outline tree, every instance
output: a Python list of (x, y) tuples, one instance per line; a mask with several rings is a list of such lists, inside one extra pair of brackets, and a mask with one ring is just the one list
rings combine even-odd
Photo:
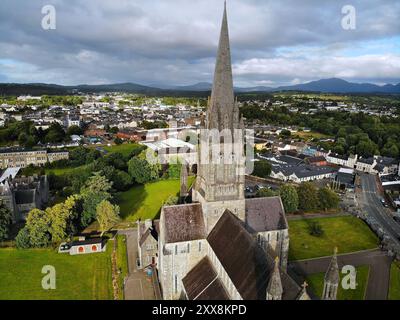
[(77, 220), (80, 210), (77, 210), (78, 203), (80, 199), (78, 195), (68, 197), (63, 203), (56, 204), (55, 206), (47, 208), (45, 212), (46, 212), (50, 220), (50, 225), (49, 230), (51, 237), (51, 241), (55, 243), (59, 242), (65, 239), (69, 234), (74, 234), (77, 230)]
[(92, 176), (89, 179), (81, 189), (81, 194), (83, 201), (83, 210), (81, 220), (81, 224), (85, 227), (91, 223), (96, 217), (96, 210), (97, 206), (101, 201), (110, 199), (111, 195), (109, 192), (112, 186), (112, 183), (108, 181), (105, 177), (101, 175), (97, 172)]
[(159, 165), (149, 163), (145, 158), (146, 151), (144, 151), (137, 157), (133, 157), (128, 163), (128, 171), (131, 176), (136, 182), (140, 184), (144, 184), (150, 181), (157, 180), (159, 177)]
[(315, 221), (316, 222), (311, 222), (308, 227), (309, 233), (309, 234), (313, 236), (320, 237), (324, 234), (324, 231), (322, 227), (319, 222)]
[(304, 182), (298, 187), (297, 191), (299, 200), (299, 209), (303, 210), (304, 211), (310, 211), (315, 210), (318, 206), (319, 202), (318, 199), (318, 195), (316, 187), (310, 182)]
[(290, 213), (296, 212), (298, 210), (299, 204), (299, 198), (297, 193), (296, 188), (290, 185), (283, 185), (279, 188), (279, 192), (285, 211), (285, 212)]
[(49, 128), (47, 133), (45, 137), (45, 142), (48, 143), (53, 143), (62, 142), (65, 138), (65, 133), (62, 127), (59, 123), (52, 123)]
[(67, 130), (67, 136), (76, 135), (82, 135), (83, 133), (83, 131), (79, 126), (74, 125), (70, 126)]
[(260, 160), (262, 161), (258, 161), (254, 162), (254, 168), (253, 175), (258, 177), (265, 178), (269, 177), (271, 173), (272, 167), (270, 163), (264, 160)]
[(326, 187), (319, 189), (318, 192), (319, 204), (320, 208), (326, 211), (326, 210), (336, 208), (338, 207), (340, 199), (338, 195), (332, 190)]
[(124, 141), (120, 138), (118, 137), (114, 139), (114, 143), (117, 145), (121, 145), (123, 142)]
[(9, 234), (9, 228), (12, 222), (12, 215), (10, 210), (1, 202), (0, 203), (0, 241), (6, 240)]
[(49, 231), (50, 227), (50, 220), (46, 212), (38, 209), (34, 209), (29, 212), (26, 221), (26, 227), (28, 231), (29, 235), (30, 242), (30, 246), (38, 248), (45, 247), (50, 243), (51, 236)]
[(256, 194), (256, 197), (271, 197), (276, 196), (276, 193), (273, 191), (267, 188), (262, 188), (258, 190)]
[(20, 230), (17, 235), (15, 239), (16, 243), (16, 247), (19, 249), (27, 249), (31, 247), (30, 241), (30, 237), (28, 228), (26, 226)]
[(111, 229), (119, 220), (119, 214), (120, 210), (119, 206), (115, 205), (112, 205), (109, 201), (105, 200), (103, 200), (97, 205), (96, 212), (96, 218), (99, 224), (100, 231), (102, 232), (101, 235), (102, 235), (107, 231)]
[(285, 129), (283, 129), (280, 133), (279, 135), (284, 138), (287, 138), (291, 136), (291, 132), (289, 130)]

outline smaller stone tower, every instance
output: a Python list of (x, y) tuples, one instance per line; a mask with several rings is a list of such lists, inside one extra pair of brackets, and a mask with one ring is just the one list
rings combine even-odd
[(282, 300), (283, 289), (281, 279), (279, 267), (279, 257), (275, 257), (275, 264), (274, 269), (271, 275), (267, 288), (266, 296), (266, 300)]
[(337, 296), (337, 292), (339, 283), (339, 269), (337, 259), (337, 248), (335, 247), (333, 256), (328, 269), (325, 275), (324, 282), (324, 286), (322, 298), (324, 300), (336, 300)]

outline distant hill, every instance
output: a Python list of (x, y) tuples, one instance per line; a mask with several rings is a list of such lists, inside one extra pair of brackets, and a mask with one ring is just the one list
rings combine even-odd
[(283, 91), (289, 90), (302, 91), (314, 91), (328, 93), (400, 93), (400, 83), (396, 85), (388, 84), (383, 86), (379, 86), (374, 84), (366, 83), (352, 83), (341, 79), (335, 78), (331, 78), (329, 79), (324, 79), (310, 82), (303, 84), (288, 86), (284, 86), (274, 89), (275, 92), (276, 90)]
[[(46, 94), (53, 95), (57, 95), (70, 94), (76, 92), (90, 93), (109, 92), (118, 92), (137, 93), (149, 95), (166, 95), (177, 96), (181, 95), (194, 96), (202, 96), (212, 90), (212, 83), (202, 82), (193, 85), (185, 86), (161, 86), (161, 88), (150, 86), (146, 86), (134, 83), (105, 84), (103, 85), (89, 85), (85, 84), (76, 86), (63, 86), (51, 84), (34, 83), (30, 84), (0, 83), (0, 95), (42, 95)], [(321, 92), (326, 93), (373, 93), (400, 94), (400, 83), (396, 85), (388, 84), (381, 86), (368, 83), (354, 83), (336, 78), (323, 79), (302, 84), (287, 86), (282, 86), (275, 88), (262, 86), (245, 88), (239, 87), (235, 87), (236, 93), (289, 91)]]

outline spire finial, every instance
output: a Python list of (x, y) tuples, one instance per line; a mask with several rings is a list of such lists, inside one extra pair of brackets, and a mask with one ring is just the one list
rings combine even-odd
[(276, 267), (279, 266), (279, 258), (277, 255), (275, 258), (275, 265)]
[(305, 280), (302, 285), (303, 290), (306, 290), (307, 286), (308, 288), (308, 284)]
[(338, 251), (338, 247), (336, 245), (334, 248), (334, 255), (337, 255)]

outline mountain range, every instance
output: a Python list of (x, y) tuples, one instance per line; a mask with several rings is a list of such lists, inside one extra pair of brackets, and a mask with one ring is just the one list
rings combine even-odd
[[(201, 82), (193, 85), (183, 86), (147, 86), (134, 83), (105, 84), (103, 85), (89, 85), (65, 86), (52, 84), (34, 83), (25, 84), (7, 83), (0, 83), (0, 95), (19, 95), (23, 94), (38, 95), (45, 95), (43, 94), (56, 95), (69, 94), (75, 92), (91, 93), (106, 92), (117, 92), (138, 93), (150, 95), (183, 95), (188, 94), (200, 96), (211, 90), (213, 84), (206, 82)], [(262, 86), (242, 88), (244, 87), (235, 87), (235, 93), (249, 93), (254, 92), (263, 93), (281, 91), (298, 91), (311, 92), (334, 93), (344, 93), (393, 94), (400, 94), (400, 83), (395, 85), (391, 84), (387, 84), (381, 86), (369, 83), (354, 83), (336, 78), (323, 79), (302, 84), (287, 86), (281, 86), (275, 88)]]

